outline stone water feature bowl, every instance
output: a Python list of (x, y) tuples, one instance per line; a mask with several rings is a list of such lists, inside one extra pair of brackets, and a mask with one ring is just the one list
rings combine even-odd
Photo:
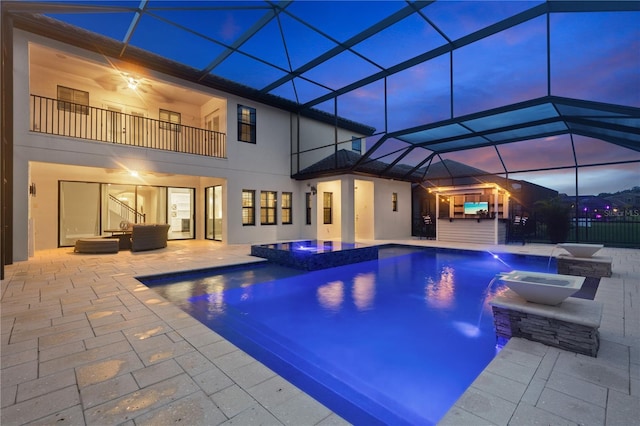
[(602, 244), (590, 244), (568, 243), (557, 244), (559, 245), (557, 246), (565, 250), (574, 257), (585, 258), (591, 257), (598, 251), (604, 247)]
[(504, 282), (510, 289), (529, 302), (548, 305), (557, 305), (576, 292), (580, 290), (585, 280), (585, 277), (567, 275), (521, 271), (514, 270), (508, 273), (499, 275), (499, 280)]

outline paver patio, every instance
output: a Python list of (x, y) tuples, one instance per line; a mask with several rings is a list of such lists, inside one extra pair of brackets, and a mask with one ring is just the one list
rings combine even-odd
[[(31, 260), (8, 265), (2, 285), (1, 362), (1, 425), (41, 424), (77, 425), (182, 423), (192, 425), (239, 424), (243, 425), (266, 424), (318, 425), (347, 424), (343, 419), (136, 280), (136, 276), (251, 262), (248, 245), (227, 245), (206, 241), (171, 241), (166, 249), (145, 252), (93, 255), (73, 253), (72, 248), (37, 251)], [(602, 344), (597, 358), (585, 357), (521, 339), (512, 339), (442, 420), (440, 424), (558, 424), (625, 425), (637, 424), (640, 417), (640, 250), (603, 248), (602, 254), (613, 257), (613, 277), (602, 279), (595, 299), (605, 304), (601, 330)], [(554, 246), (528, 245), (524, 246), (500, 246), (499, 250), (549, 256)], [(442, 245), (432, 241), (394, 241), (419, 245)]]

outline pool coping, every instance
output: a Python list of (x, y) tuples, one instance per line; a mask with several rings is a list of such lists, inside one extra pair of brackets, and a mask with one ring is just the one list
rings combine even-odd
[(603, 304), (600, 302), (571, 297), (566, 298), (560, 305), (549, 305), (530, 303), (524, 300), (513, 291), (509, 290), (504, 293), (490, 300), (489, 305), (497, 307), (545, 317), (561, 321), (569, 322), (590, 327), (598, 328), (601, 324)]

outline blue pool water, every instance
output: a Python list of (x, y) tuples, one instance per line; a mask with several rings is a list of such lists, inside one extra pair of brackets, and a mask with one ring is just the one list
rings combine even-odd
[(435, 424), (494, 357), (497, 349), (490, 307), (486, 302), (487, 297), (504, 290), (501, 284), (489, 285), (496, 274), (514, 269), (547, 272), (548, 259), (502, 254), (498, 260), (489, 253), (432, 249), (420, 250), (393, 247), (380, 250), (380, 259), (311, 272), (306, 272), (272, 264), (210, 271), (207, 276), (198, 275), (142, 280), (156, 291), (354, 424)]

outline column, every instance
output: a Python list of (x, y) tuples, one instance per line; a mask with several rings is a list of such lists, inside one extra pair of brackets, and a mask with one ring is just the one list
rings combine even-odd
[(341, 241), (351, 243), (355, 242), (355, 191), (354, 186), (355, 184), (353, 176), (344, 176), (341, 180), (341, 206), (340, 210), (341, 224)]

